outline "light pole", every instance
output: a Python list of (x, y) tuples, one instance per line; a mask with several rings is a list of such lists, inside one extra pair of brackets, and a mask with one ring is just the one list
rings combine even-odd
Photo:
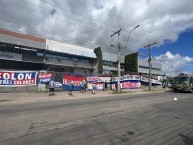
[(148, 87), (149, 85), (148, 89), (150, 92), (152, 87), (151, 76), (151, 70), (152, 66), (151, 61), (151, 52), (150, 47), (156, 44), (156, 41), (155, 43), (149, 44), (146, 46), (144, 46), (144, 48), (148, 47), (149, 51), (149, 57), (148, 61), (149, 65), (149, 70), (148, 83)]
[[(117, 67), (117, 91), (120, 92), (120, 75), (121, 67), (120, 69), (121, 64), (120, 66), (121, 62), (121, 56), (120, 51), (122, 47), (120, 43), (119, 42), (119, 38), (121, 29), (116, 32), (113, 32), (115, 33), (111, 35), (111, 37), (115, 35), (116, 34), (118, 34), (117, 51), (117, 64), (118, 62)], [(132, 29), (129, 33), (128, 39), (127, 39), (125, 47), (126, 47), (128, 41), (130, 36), (131, 32), (139, 27), (141, 25), (138, 25)]]
[(120, 27), (120, 30), (117, 31), (112, 34), (111, 37), (115, 35), (116, 34), (118, 34), (117, 48), (117, 62), (118, 64), (117, 73), (118, 71), (117, 76), (117, 91), (120, 92), (120, 47), (119, 38), (121, 29)]
[(129, 40), (129, 39), (131, 32), (138, 28), (140, 25), (138, 25), (134, 27), (129, 33), (125, 46), (126, 47)]

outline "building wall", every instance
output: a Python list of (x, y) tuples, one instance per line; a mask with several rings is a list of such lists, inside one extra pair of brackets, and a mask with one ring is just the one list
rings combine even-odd
[[(149, 65), (148, 60), (144, 60), (138, 59), (138, 73), (145, 74), (149, 74)], [(152, 61), (152, 67), (151, 71), (152, 75), (155, 75), (160, 76), (164, 75), (164, 72), (162, 70), (162, 64), (161, 63)]]
[[(149, 68), (149, 65), (148, 60), (144, 60), (138, 59), (138, 65), (140, 66)], [(152, 61), (152, 68), (158, 69), (161, 70), (162, 68), (162, 64), (157, 62)]]
[(59, 42), (51, 40), (48, 40), (47, 38), (46, 42), (47, 50), (52, 51), (60, 52), (74, 55), (88, 57), (92, 58), (96, 58), (96, 56), (93, 49), (86, 48), (82, 47), (69, 44)]
[[(106, 51), (102, 51), (103, 59), (104, 60), (108, 61), (117, 62), (117, 54), (115, 53), (108, 52)], [(125, 56), (123, 55), (121, 55), (121, 63), (124, 63), (125, 61)]]

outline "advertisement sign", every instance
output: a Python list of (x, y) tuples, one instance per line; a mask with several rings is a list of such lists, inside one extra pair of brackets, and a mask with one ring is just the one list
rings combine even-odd
[(38, 75), (39, 81), (38, 82), (42, 84), (45, 84), (51, 81), (52, 75), (52, 73), (41, 73)]
[(87, 76), (87, 81), (90, 82), (98, 82), (99, 81), (99, 77), (97, 76), (89, 76), (88, 78)]
[(37, 73), (38, 72), (30, 71), (0, 71), (0, 86), (3, 87), (12, 87), (29, 86), (36, 85)]
[[(139, 81), (134, 82), (128, 81), (124, 81), (126, 82), (120, 82), (120, 89), (136, 89), (141, 88), (141, 82)], [(116, 83), (113, 83), (112, 85), (112, 89), (115, 90), (116, 90)]]
[[(96, 83), (96, 90), (103, 90), (104, 86), (104, 83)], [(88, 89), (91, 90), (93, 89), (93, 82), (92, 84), (91, 82), (87, 84)]]
[[(115, 86), (117, 79), (117, 77), (112, 77), (96, 76), (89, 76), (88, 78), (87, 76), (88, 85), (88, 89), (92, 89), (92, 83), (95, 82), (96, 82), (96, 86), (97, 90), (102, 90), (104, 86), (104, 82), (107, 82), (111, 84), (112, 85), (112, 89), (116, 89), (116, 84)], [(125, 75), (120, 77), (120, 85), (121, 89), (136, 89), (141, 87), (140, 76), (141, 75)]]
[(69, 81), (72, 81), (74, 85), (74, 90), (80, 90), (81, 89), (80, 86), (80, 82), (86, 79), (84, 78), (86, 77), (80, 76), (66, 75), (64, 75), (63, 80), (63, 89), (68, 90), (68, 87)]
[[(161, 82), (160, 81), (155, 79), (151, 79), (152, 84), (159, 85), (161, 85)], [(141, 76), (141, 82), (148, 83), (149, 82), (147, 77)]]

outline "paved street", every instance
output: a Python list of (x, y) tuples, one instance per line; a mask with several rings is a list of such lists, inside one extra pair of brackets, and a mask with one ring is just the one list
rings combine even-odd
[[(150, 93), (115, 95), (104, 97), (97, 97), (81, 99), (65, 100), (55, 100), (28, 102), (19, 102), (11, 104), (5, 102), (0, 104), (0, 144), (3, 145), (78, 145), (147, 145), (193, 145), (193, 94), (187, 93), (157, 92), (152, 92)], [(173, 101), (175, 96), (179, 100)]]

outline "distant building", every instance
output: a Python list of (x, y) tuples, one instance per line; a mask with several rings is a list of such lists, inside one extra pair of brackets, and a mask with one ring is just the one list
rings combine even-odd
[[(149, 65), (148, 60), (146, 60), (138, 59), (138, 73), (142, 75), (148, 76), (149, 72)], [(162, 70), (162, 65), (161, 63), (152, 61), (152, 66), (151, 71), (152, 77), (157, 78), (159, 77), (157, 76), (164, 76), (164, 72)]]
[[(117, 75), (117, 54), (109, 52), (107, 52), (103, 51), (103, 68), (104, 74), (108, 74), (108, 75), (112, 74)], [(133, 73), (140, 74), (146, 76), (148, 76), (149, 72), (149, 65), (148, 60), (144, 59), (139, 59), (138, 55), (137, 58), (136, 58), (138, 62), (137, 65), (138, 65), (137, 68), (138, 68), (137, 72), (133, 72)], [(161, 63), (152, 61), (152, 70), (151, 68), (152, 77), (157, 78), (158, 80), (158, 76), (163, 76), (164, 74), (164, 72), (162, 70), (162, 65)], [(126, 64), (125, 63), (125, 57), (123, 54), (121, 57), (121, 73), (124, 74), (125, 74), (125, 72), (124, 68)]]
[(0, 69), (11, 70), (45, 70), (58, 72), (71, 73), (87, 74), (91, 74), (94, 69), (94, 65), (96, 56), (92, 49), (77, 46), (63, 43), (34, 36), (19, 33), (10, 31), (4, 29), (0, 29)]
[[(102, 52), (103, 58), (103, 74), (112, 75), (110, 74), (115, 75), (117, 74), (117, 54), (109, 52), (104, 51)], [(123, 69), (125, 62), (123, 54), (121, 57), (121, 70), (122, 74), (124, 71), (124, 67)]]

